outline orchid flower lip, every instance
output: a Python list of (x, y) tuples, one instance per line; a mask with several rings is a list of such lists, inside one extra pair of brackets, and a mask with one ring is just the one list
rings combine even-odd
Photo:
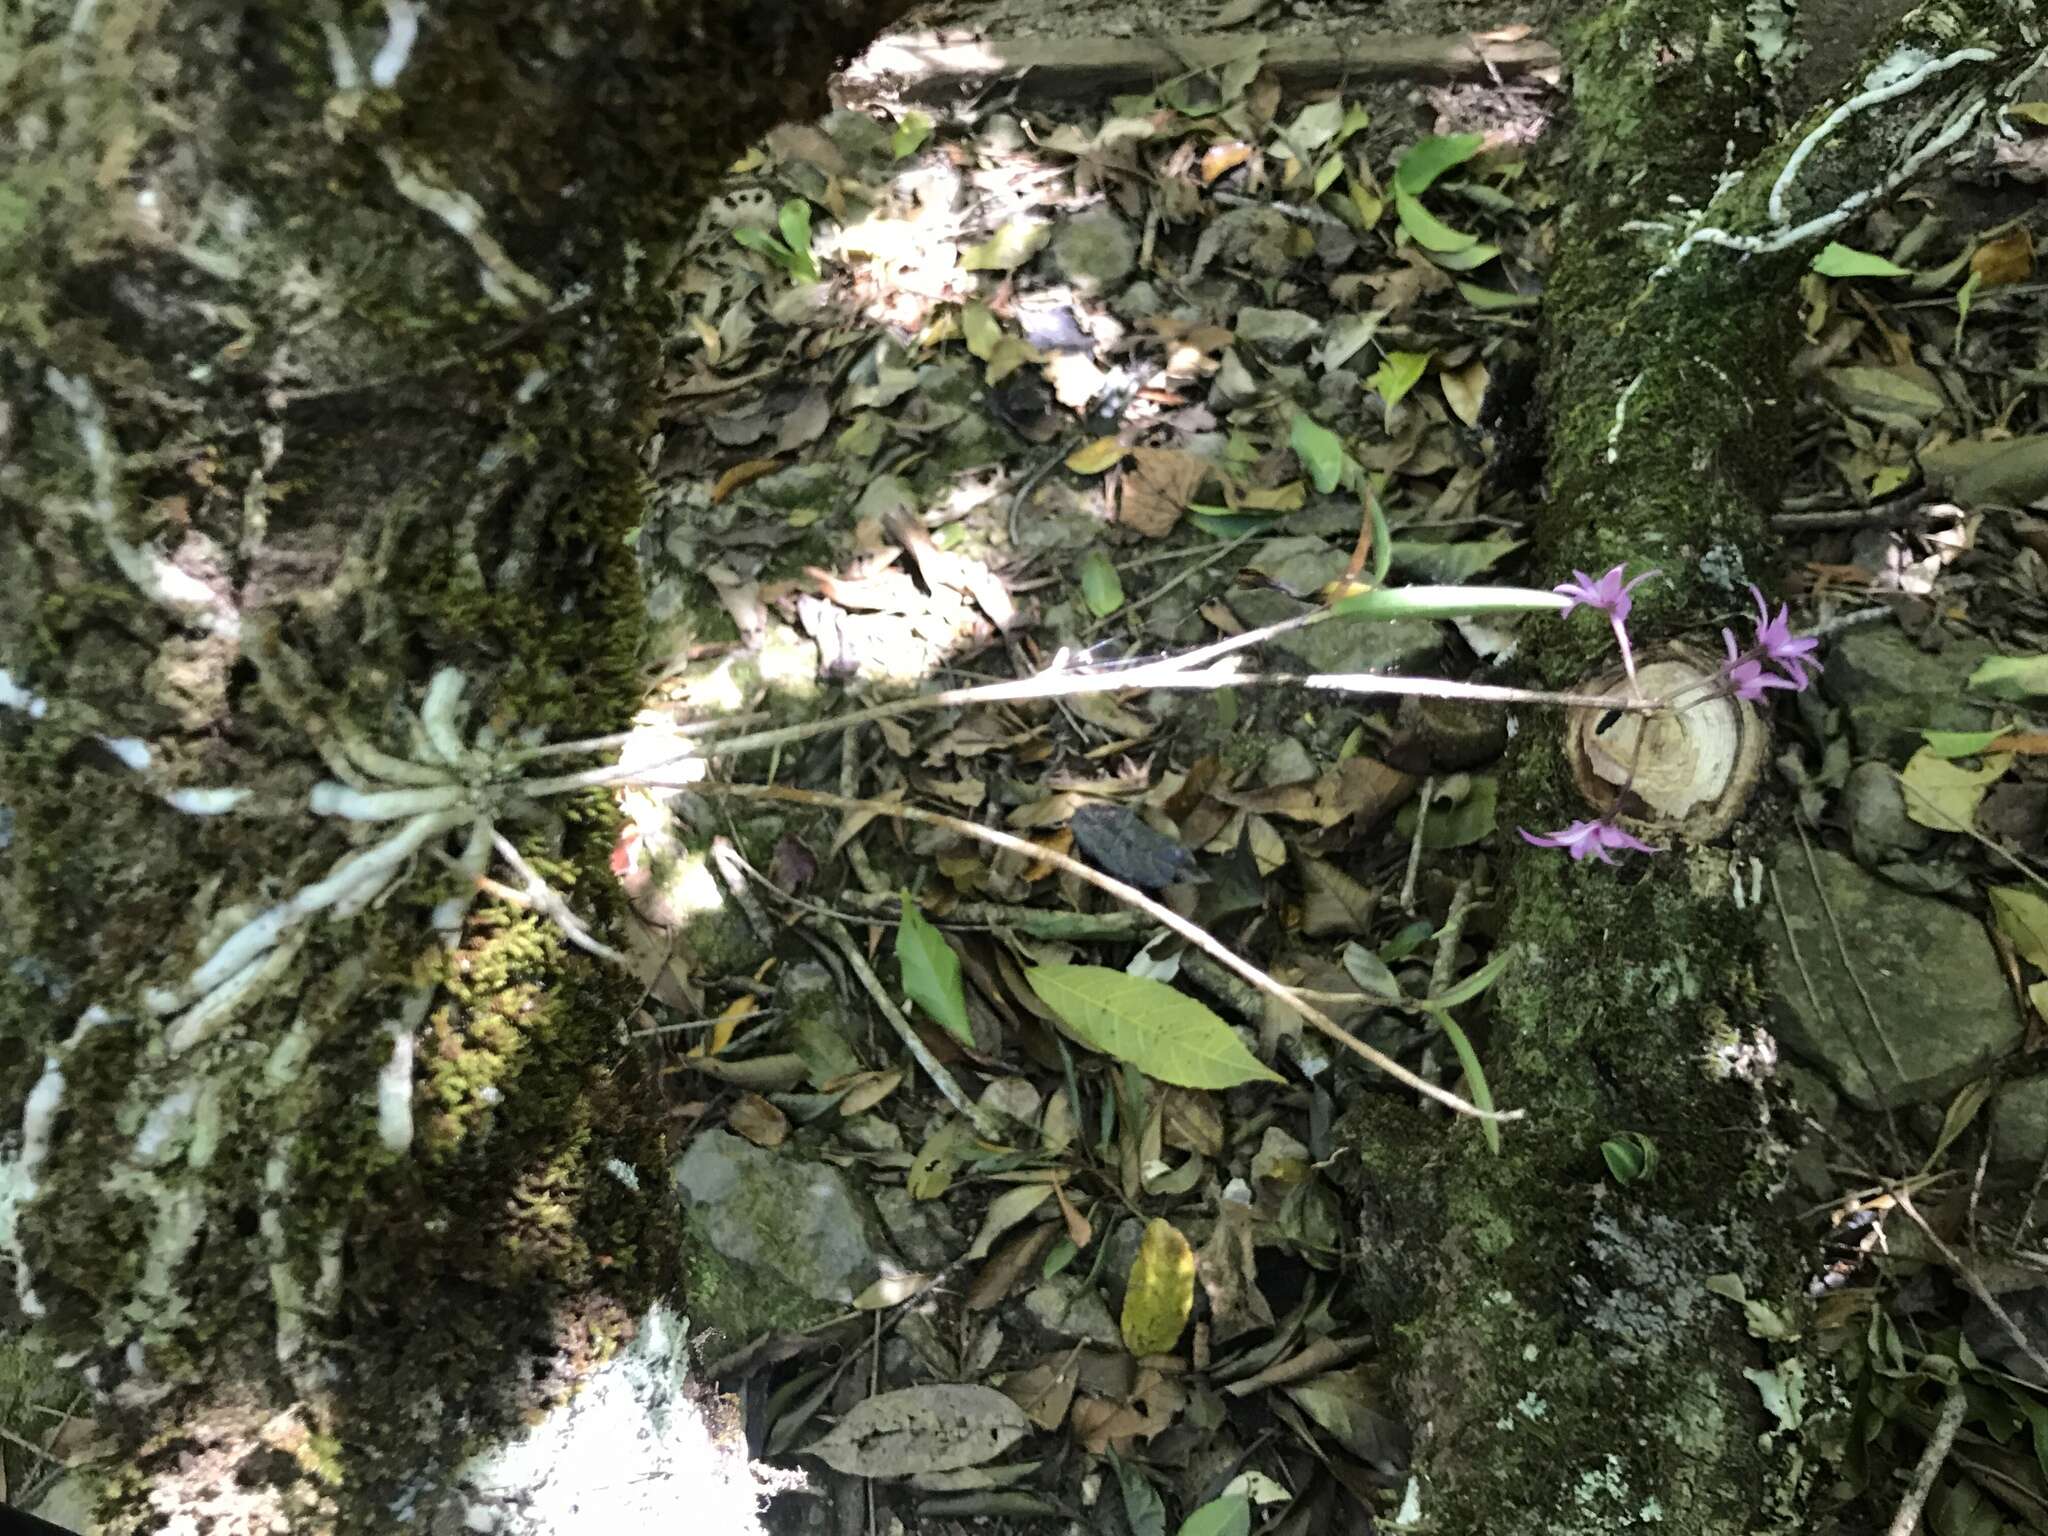
[(1576, 820), (1558, 831), (1538, 834), (1523, 828), (1517, 829), (1523, 840), (1534, 846), (1564, 849), (1575, 863), (1591, 857), (1610, 865), (1615, 863), (1610, 850), (1620, 850), (1653, 854), (1664, 851), (1633, 836), (1607, 818)]

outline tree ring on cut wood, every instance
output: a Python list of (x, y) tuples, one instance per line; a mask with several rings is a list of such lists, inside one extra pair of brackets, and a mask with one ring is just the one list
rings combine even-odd
[[(1667, 645), (1646, 650), (1638, 659), (1637, 673), (1644, 696), (1697, 701), (1674, 712), (1655, 714), (1588, 708), (1571, 711), (1566, 746), (1576, 787), (1596, 812), (1638, 832), (1676, 834), (1690, 841), (1707, 841), (1728, 831), (1746, 808), (1759, 781), (1767, 747), (1768, 730), (1753, 706), (1726, 694), (1717, 697), (1719, 663), (1685, 646)], [(1625, 703), (1631, 696), (1626, 675), (1618, 669), (1582, 685), (1582, 691)]]

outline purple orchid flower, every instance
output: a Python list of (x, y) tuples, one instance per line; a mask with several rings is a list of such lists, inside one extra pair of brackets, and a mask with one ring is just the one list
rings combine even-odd
[(1760, 703), (1770, 689), (1801, 690), (1807, 685), (1803, 672), (1794, 680), (1766, 670), (1756, 652), (1739, 653), (1731, 630), (1723, 629), (1723, 634), (1728, 656), (1721, 669), (1721, 675), (1733, 696), (1746, 702)]
[(1518, 828), (1519, 835), (1532, 846), (1565, 849), (1575, 863), (1591, 856), (1608, 865), (1615, 864), (1609, 850), (1621, 850), (1654, 854), (1663, 850), (1635, 838), (1607, 819), (1575, 821), (1559, 831), (1539, 834), (1532, 833), (1525, 828)]
[(1568, 599), (1563, 612), (1567, 616), (1578, 606), (1588, 606), (1604, 613), (1609, 617), (1632, 689), (1636, 689), (1636, 672), (1626, 622), (1632, 610), (1632, 587), (1660, 573), (1652, 569), (1624, 582), (1625, 565), (1616, 565), (1596, 580), (1583, 570), (1574, 570), (1574, 581), (1554, 586), (1553, 592)]
[(1810, 635), (1794, 635), (1789, 628), (1789, 607), (1782, 604), (1775, 619), (1770, 616), (1766, 600), (1758, 587), (1751, 585), (1750, 590), (1758, 608), (1755, 651), (1777, 663), (1791, 680), (1794, 689), (1803, 690), (1810, 682), (1805, 669), (1810, 667), (1817, 673), (1822, 665), (1811, 655), (1819, 646), (1819, 637)]

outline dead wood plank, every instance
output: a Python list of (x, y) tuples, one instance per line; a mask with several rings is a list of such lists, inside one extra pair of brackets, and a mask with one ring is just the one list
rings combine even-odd
[(926, 100), (972, 92), (998, 80), (1015, 79), (1020, 95), (1039, 99), (1086, 96), (1144, 87), (1195, 69), (1219, 67), (1260, 51), (1264, 67), (1293, 89), (1332, 86), (1351, 80), (1401, 78), (1429, 81), (1476, 80), (1522, 75), (1559, 66), (1558, 50), (1546, 41), (1531, 37), (1508, 40), (1477, 34), (1401, 34), (1365, 32), (1342, 35), (1187, 34), (1153, 38), (1000, 38), (950, 32), (897, 34), (880, 39), (836, 80), (833, 95), (844, 105), (861, 106), (885, 99)]

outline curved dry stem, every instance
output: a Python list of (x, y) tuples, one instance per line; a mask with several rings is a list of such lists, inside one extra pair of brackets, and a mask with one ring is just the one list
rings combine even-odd
[(862, 812), (937, 826), (997, 848), (1045, 862), (1088, 883), (1143, 913), (1193, 944), (1326, 1035), (1398, 1081), (1458, 1113), (1487, 1122), (1523, 1119), (1523, 1111), (1487, 1111), (1423, 1078), (1349, 1032), (1324, 1013), (1196, 925), (1135, 888), (1072, 858), (1023, 838), (956, 817), (922, 809), (781, 786), (703, 782), (673, 786), (637, 777), (633, 782), (647, 788), (686, 788), (698, 793), (743, 799), (772, 800), (846, 812)]

